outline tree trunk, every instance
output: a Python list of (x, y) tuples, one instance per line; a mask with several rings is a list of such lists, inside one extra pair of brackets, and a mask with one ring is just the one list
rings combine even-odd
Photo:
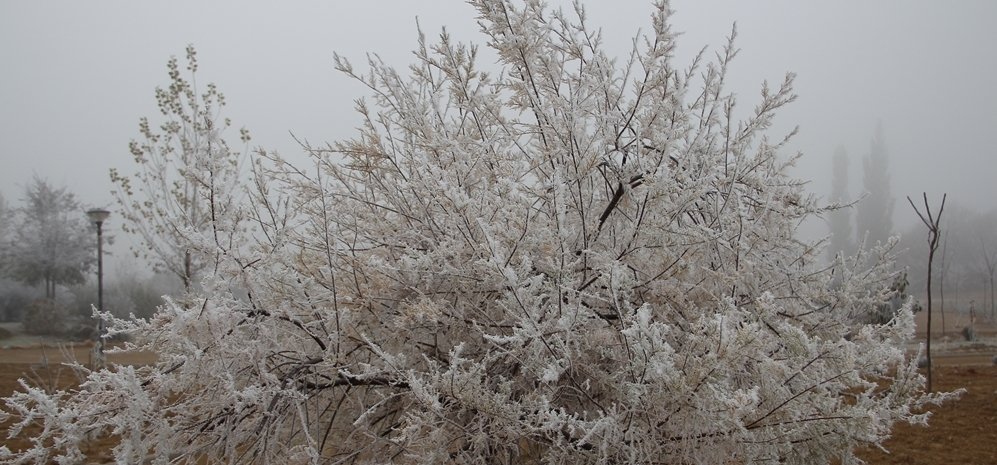
[(192, 279), (192, 257), (190, 251), (186, 249), (184, 257), (184, 275), (182, 278), (185, 292), (189, 292), (190, 290)]
[(927, 379), (926, 388), (927, 392), (932, 392), (932, 374), (931, 347), (932, 305), (932, 292), (931, 288), (932, 276), (932, 265), (935, 249), (933, 240), (929, 246), (928, 270), (927, 279), (927, 323), (926, 346), (927, 370)]

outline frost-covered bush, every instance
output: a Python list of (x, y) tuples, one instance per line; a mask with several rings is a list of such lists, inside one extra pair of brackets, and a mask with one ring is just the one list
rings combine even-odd
[(784, 140), (765, 137), (776, 110), (793, 100), (792, 75), (775, 87), (763, 86), (760, 100), (742, 121), (722, 86), (735, 49), (729, 44), (711, 64), (699, 59), (684, 69), (673, 64), (668, 2), (657, 3), (648, 36), (637, 39), (633, 53), (617, 62), (605, 55), (597, 33), (587, 28), (581, 9), (574, 14), (547, 11), (536, 2), (474, 0), (484, 34), (504, 66), (498, 75), (475, 68), (476, 47), (455, 43), (444, 33), (435, 44), (421, 38), (407, 76), (374, 58), (363, 72), (337, 56), (338, 68), (369, 88), (374, 98), (357, 106), (364, 123), (356, 139), (313, 150), (314, 168), (294, 168), (272, 154), (255, 161), (251, 201), (216, 216), (209, 229), (180, 229), (188, 245), (214, 261), (196, 294), (169, 301), (149, 322), (116, 321), (114, 330), (134, 333), (137, 346), (160, 353), (156, 365), (92, 372), (79, 390), (48, 395), (30, 388), (7, 399), (6, 409), (21, 423), (44, 422), (43, 447), (0, 456), (8, 463), (80, 459), (79, 443), (89, 436), (111, 433), (121, 440), (114, 453), (120, 463), (198, 463), (606, 463), (851, 463), (855, 447), (881, 444), (896, 421), (923, 422), (918, 406), (947, 397), (923, 393), (923, 379), (903, 349), (914, 328), (909, 303), (884, 325), (863, 324), (868, 313), (889, 298), (895, 277), (884, 249), (862, 252), (873, 258), (821, 265), (821, 246), (796, 239), (796, 226), (821, 209), (786, 172), (793, 160), (779, 155)]

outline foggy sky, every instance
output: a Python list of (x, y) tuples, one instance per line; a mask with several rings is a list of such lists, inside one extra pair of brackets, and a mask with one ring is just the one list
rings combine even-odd
[[(352, 136), (359, 123), (351, 102), (365, 90), (332, 68), (334, 50), (361, 65), (370, 51), (401, 67), (408, 63), (417, 37), (416, 18), (431, 38), (444, 24), (456, 39), (483, 44), (471, 7), (457, 0), (434, 1), (156, 2), (0, 1), (0, 191), (8, 202), (17, 204), (25, 183), (35, 174), (68, 187), (87, 205), (113, 207), (108, 168), (132, 172), (128, 141), (136, 136), (139, 116), (157, 117), (153, 89), (167, 82), (165, 65), (170, 55), (182, 56), (188, 42), (198, 47), (200, 80), (216, 82), (229, 101), (225, 112), (235, 127), (246, 126), (254, 136), (252, 144), (305, 160), (289, 132), (317, 144)], [(813, 193), (828, 197), (831, 157), (836, 146), (843, 145), (850, 156), (852, 193), (861, 191), (861, 157), (867, 154), (877, 121), (883, 124), (896, 202), (895, 228), (902, 233), (912, 221), (904, 196), (948, 192), (950, 200), (979, 209), (992, 209), (997, 175), (997, 50), (997, 2), (986, 0), (950, 2), (905, 1), (763, 2), (676, 0), (673, 27), (682, 32), (676, 64), (684, 67), (703, 45), (717, 51), (737, 20), (741, 53), (733, 65), (730, 90), (737, 92), (741, 108), (753, 108), (763, 79), (778, 83), (788, 71), (797, 73), (798, 101), (781, 112), (770, 135), (778, 138), (798, 124), (801, 132), (787, 150), (805, 152), (796, 175), (810, 180)], [(638, 28), (648, 29), (651, 2), (643, 0), (600, 2), (588, 2), (590, 25), (602, 25), (607, 43), (622, 56)]]

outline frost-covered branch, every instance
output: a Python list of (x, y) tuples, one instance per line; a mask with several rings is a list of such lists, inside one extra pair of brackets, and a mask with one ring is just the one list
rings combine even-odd
[(669, 3), (656, 2), (650, 27), (622, 65), (608, 57), (579, 4), (572, 12), (551, 11), (535, 1), (473, 0), (482, 31), (503, 65), (497, 76), (476, 68), (477, 48), (455, 42), (445, 32), (432, 44), (420, 32), (414, 63), (405, 75), (372, 55), (363, 70), (337, 55), (336, 66), (370, 92), (356, 105), (362, 124), (355, 139), (308, 147), (314, 166), (296, 167), (272, 153), (261, 153), (253, 163), (254, 191), (240, 210), (219, 209), (210, 221), (234, 223), (235, 211), (251, 220), (256, 241), (220, 248), (207, 228), (190, 234), (218, 251), (196, 297), (171, 301), (150, 322), (115, 321), (115, 328), (137, 336), (135, 348), (158, 352), (156, 366), (95, 372), (80, 389), (55, 396), (11, 397), (6, 410), (47, 424), (60, 445), (1, 456), (8, 462), (73, 453), (84, 419), (90, 434), (122, 434), (118, 460), (230, 461), (240, 463), (824, 463), (853, 461), (855, 448), (883, 443), (895, 421), (925, 422), (919, 407), (951, 396), (924, 393), (922, 378), (903, 348), (914, 332), (909, 303), (884, 325), (865, 324), (865, 314), (891, 296), (891, 243), (821, 266), (822, 246), (795, 239), (802, 220), (824, 211), (786, 171), (796, 159), (780, 153), (788, 137), (765, 137), (778, 109), (794, 100), (792, 74), (774, 90), (765, 85), (754, 111), (739, 122), (723, 82), (736, 54), (732, 39), (712, 64), (700, 57), (685, 70), (673, 66)]

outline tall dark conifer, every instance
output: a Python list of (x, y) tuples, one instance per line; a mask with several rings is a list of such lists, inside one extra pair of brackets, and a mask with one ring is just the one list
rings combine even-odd
[(878, 124), (872, 140), (870, 152), (863, 160), (864, 175), (863, 180), (863, 189), (866, 197), (859, 203), (856, 222), (859, 241), (865, 238), (867, 245), (872, 245), (878, 242), (883, 243), (892, 235), (892, 217), (894, 205), (890, 182), (889, 167), (889, 159), (884, 139), (882, 125)]

